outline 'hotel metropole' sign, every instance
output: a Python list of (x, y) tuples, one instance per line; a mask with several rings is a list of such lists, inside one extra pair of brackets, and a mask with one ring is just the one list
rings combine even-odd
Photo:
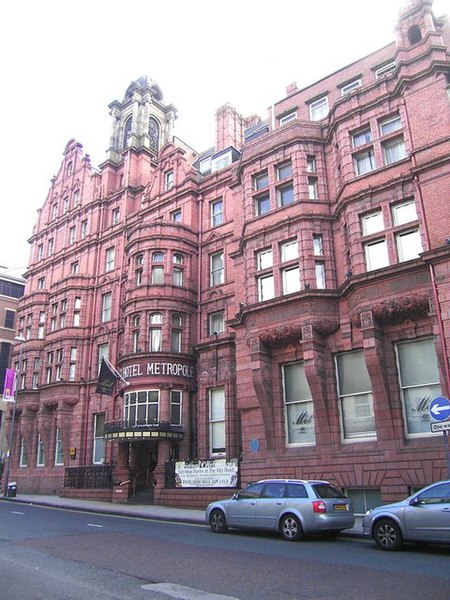
[(155, 376), (180, 377), (192, 379), (195, 377), (195, 367), (186, 363), (162, 361), (160, 362), (148, 362), (136, 363), (125, 366), (122, 369), (122, 375), (126, 380), (131, 379), (136, 377)]

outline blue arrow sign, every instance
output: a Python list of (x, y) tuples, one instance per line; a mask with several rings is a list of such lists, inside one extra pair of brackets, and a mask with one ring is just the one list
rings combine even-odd
[(450, 400), (445, 397), (438, 397), (433, 399), (430, 403), (429, 408), (430, 415), (434, 420), (439, 421), (443, 421), (447, 420), (450, 416)]

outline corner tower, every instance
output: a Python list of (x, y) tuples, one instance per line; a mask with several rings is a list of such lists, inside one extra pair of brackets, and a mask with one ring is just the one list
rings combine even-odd
[(117, 164), (121, 162), (123, 152), (131, 148), (140, 151), (145, 150), (156, 156), (162, 147), (171, 140), (174, 122), (177, 115), (175, 107), (171, 104), (166, 105), (160, 88), (149, 76), (143, 76), (129, 85), (121, 102), (115, 100), (109, 106), (112, 119), (112, 132), (106, 160)]

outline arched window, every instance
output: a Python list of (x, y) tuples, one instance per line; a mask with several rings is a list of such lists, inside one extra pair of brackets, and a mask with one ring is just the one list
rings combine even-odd
[(150, 116), (149, 123), (149, 131), (150, 149), (156, 152), (159, 150), (160, 127), (158, 121), (154, 118)]
[(411, 45), (413, 45), (417, 43), (422, 39), (422, 35), (420, 29), (417, 25), (412, 25), (408, 31), (408, 38)]
[(131, 144), (132, 124), (132, 117), (129, 117), (125, 124), (124, 130), (123, 143), (123, 147), (126, 148), (130, 146)]

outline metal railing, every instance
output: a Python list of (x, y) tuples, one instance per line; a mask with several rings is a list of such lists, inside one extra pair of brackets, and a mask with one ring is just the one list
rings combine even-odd
[(114, 466), (111, 462), (111, 464), (82, 466), (78, 467), (69, 467), (65, 469), (64, 484), (64, 488), (79, 489), (107, 489), (113, 487), (113, 478)]

